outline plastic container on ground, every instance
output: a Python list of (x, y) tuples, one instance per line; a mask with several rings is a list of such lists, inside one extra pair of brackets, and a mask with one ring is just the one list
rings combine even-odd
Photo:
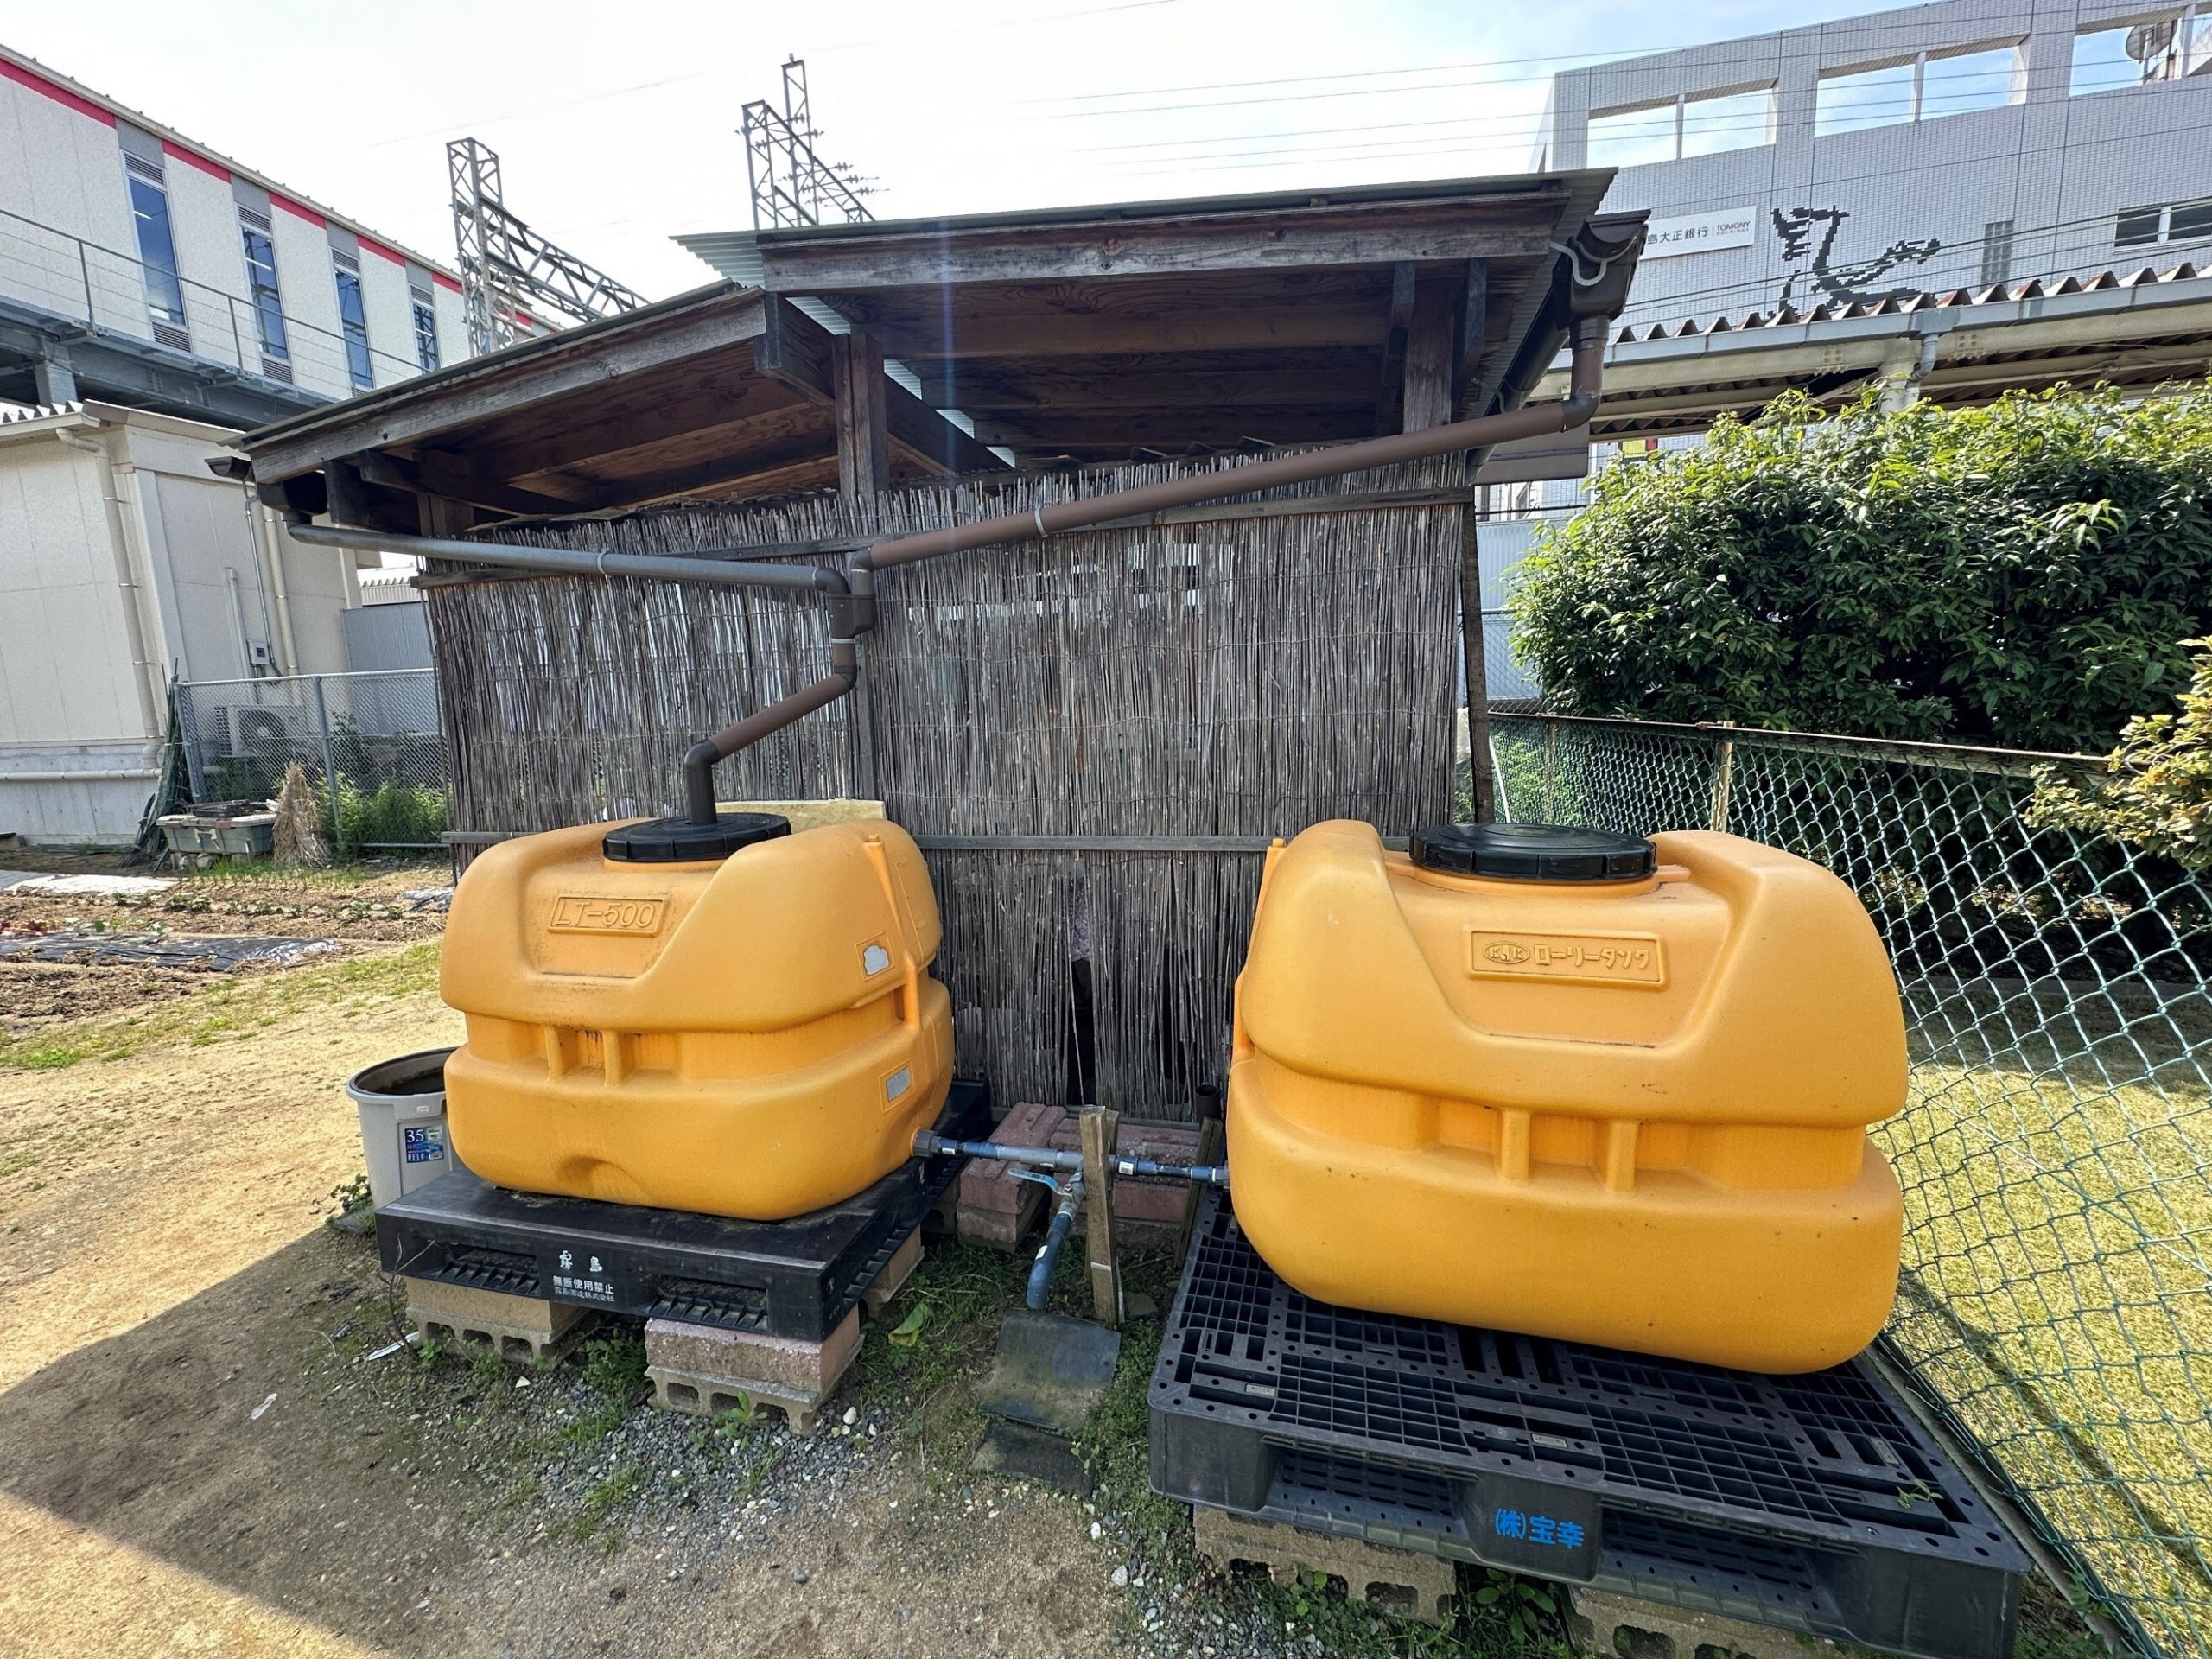
[(784, 1220), (849, 1199), (910, 1160), (915, 1132), (935, 1122), (950, 1089), (953, 1047), (948, 995), (927, 971), (941, 932), (929, 876), (912, 837), (887, 820), (836, 822), (795, 834), (774, 814), (722, 814), (721, 829), (697, 834), (680, 822), (589, 825), (505, 842), (478, 856), (455, 889), (441, 968), (444, 999), (467, 1018), (467, 1039), (447, 1071), (456, 1156), (484, 1179), (511, 1189), (761, 1221)]
[(444, 1070), (453, 1048), (444, 1047), (410, 1053), (368, 1066), (347, 1079), (345, 1088), (357, 1109), (372, 1202), (378, 1210), (453, 1168), (448, 1135)]
[(1851, 1357), (1883, 1326), (1896, 1289), (1902, 1216), (1899, 1186), (1866, 1128), (1903, 1106), (1907, 1058), (1897, 986), (1874, 926), (1849, 887), (1811, 861), (1732, 836), (1689, 832), (1640, 839), (1524, 824), (1440, 826), (1413, 836), (1411, 854), (1389, 852), (1369, 824), (1323, 823), (1269, 853), (1247, 962), (1238, 982), (1227, 1118), (1237, 1212), (1259, 1253), (1294, 1287), (1328, 1302), (1772, 1372), (1810, 1371)]
[(161, 816), (156, 821), (162, 831), (168, 850), (179, 860), (209, 861), (216, 857), (260, 858), (270, 855), (276, 813), (264, 804), (238, 804), (247, 809), (219, 816), (194, 809)]

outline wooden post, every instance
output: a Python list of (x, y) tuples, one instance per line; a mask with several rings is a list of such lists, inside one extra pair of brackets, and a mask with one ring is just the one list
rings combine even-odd
[(1410, 432), (1445, 424), (1452, 419), (1461, 294), (1457, 278), (1449, 283), (1439, 280), (1422, 283), (1416, 295), (1405, 347), (1402, 430)]
[(1078, 1118), (1086, 1192), (1086, 1243), (1095, 1319), (1117, 1329), (1122, 1321), (1122, 1294), (1112, 1228), (1111, 1204), (1113, 1176), (1109, 1160), (1118, 1127), (1118, 1114), (1095, 1107), (1084, 1109)]
[(1557, 720), (1547, 717), (1543, 808), (1543, 823), (1549, 823), (1556, 822), (1555, 817), (1557, 750), (1559, 731)]
[(831, 340), (833, 379), (835, 387), (840, 493), (849, 497), (882, 492), (889, 483), (889, 453), (887, 429), (887, 397), (882, 348), (871, 334), (858, 330)]
[[(1733, 745), (1732, 736), (1723, 734), (1717, 751), (1710, 810), (1710, 828), (1716, 832), (1727, 832), (1729, 824), (1730, 800), (1732, 781)], [(1713, 722), (1726, 734), (1732, 732), (1735, 723), (1732, 721)]]
[(1487, 695), (1487, 666), (1478, 539), (1479, 508), (1471, 502), (1461, 512), (1460, 605), (1464, 669), (1465, 678), (1471, 810), (1474, 822), (1489, 823), (1496, 819), (1495, 779), (1490, 762), (1491, 741)]

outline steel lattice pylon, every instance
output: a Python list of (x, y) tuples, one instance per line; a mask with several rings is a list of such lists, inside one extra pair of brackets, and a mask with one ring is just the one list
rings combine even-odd
[(805, 67), (804, 60), (793, 56), (783, 65), (784, 109), (779, 111), (764, 99), (747, 102), (741, 111), (754, 228), (872, 220), (873, 216), (861, 199), (872, 192), (865, 181), (849, 166), (825, 162), (813, 150), (812, 141), (821, 134), (811, 126)]
[(627, 312), (648, 303), (643, 296), (537, 234), (504, 206), (499, 157), (473, 137), (448, 144), (449, 182), (472, 354), (482, 354), (512, 342), (518, 336), (518, 314), (526, 302), (582, 322)]

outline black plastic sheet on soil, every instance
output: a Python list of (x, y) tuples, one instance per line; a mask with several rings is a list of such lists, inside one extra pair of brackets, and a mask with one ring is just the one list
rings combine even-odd
[(248, 965), (295, 966), (337, 950), (335, 940), (255, 936), (183, 936), (166, 934), (119, 935), (58, 931), (24, 938), (0, 938), (0, 960), (31, 961), (85, 966), (135, 966), (231, 973)]

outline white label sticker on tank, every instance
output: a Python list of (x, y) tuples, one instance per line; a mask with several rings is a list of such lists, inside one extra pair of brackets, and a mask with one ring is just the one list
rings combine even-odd
[(912, 1083), (911, 1067), (902, 1066), (891, 1074), (886, 1080), (885, 1089), (887, 1102), (895, 1102), (907, 1091)]
[(887, 970), (891, 963), (891, 957), (887, 949), (880, 944), (869, 944), (863, 950), (863, 965), (865, 974), (871, 976)]
[(1668, 982), (1662, 943), (1656, 936), (1507, 931), (1471, 928), (1467, 931), (1469, 974), (1480, 976), (1660, 988)]

